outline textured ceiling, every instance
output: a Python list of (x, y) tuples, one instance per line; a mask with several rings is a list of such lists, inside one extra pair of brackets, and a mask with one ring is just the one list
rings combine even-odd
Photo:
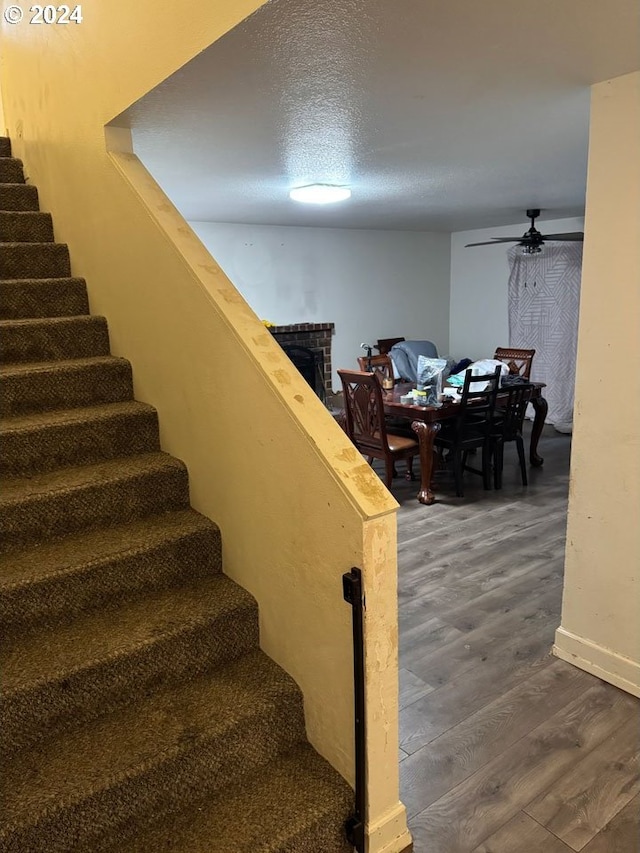
[[(640, 4), (633, 0), (443, 0), (273, 0), (135, 104), (114, 123), (132, 127), (135, 150), (187, 219), (250, 223), (451, 231), (521, 222), (527, 207), (542, 207), (542, 219), (581, 214), (584, 206), (590, 84), (640, 69)], [(316, 182), (348, 184), (353, 198), (339, 205), (303, 206), (288, 199), (289, 188)]]

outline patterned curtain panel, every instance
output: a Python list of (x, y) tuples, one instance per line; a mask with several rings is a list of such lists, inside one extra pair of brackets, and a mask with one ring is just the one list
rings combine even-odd
[(547, 420), (562, 432), (570, 432), (573, 418), (575, 366), (576, 357), (582, 256), (582, 243), (546, 244), (539, 255), (524, 255), (516, 248), (509, 249), (508, 255), (510, 270), (508, 289), (509, 311), (509, 346), (537, 349), (532, 366), (532, 380), (546, 383), (545, 396), (549, 405)]

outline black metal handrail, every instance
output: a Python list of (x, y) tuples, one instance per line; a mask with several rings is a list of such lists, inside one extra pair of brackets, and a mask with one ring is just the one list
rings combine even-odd
[(366, 732), (365, 721), (364, 639), (363, 632), (363, 590), (361, 570), (355, 567), (343, 575), (343, 593), (345, 601), (352, 606), (354, 689), (355, 776), (355, 806), (353, 815), (348, 818), (345, 825), (347, 837), (358, 853), (365, 853), (365, 812), (366, 808), (365, 791), (366, 772), (365, 759)]

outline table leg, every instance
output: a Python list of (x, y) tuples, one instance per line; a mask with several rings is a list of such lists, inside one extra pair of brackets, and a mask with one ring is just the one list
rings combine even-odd
[(428, 423), (421, 421), (414, 421), (411, 425), (413, 430), (417, 433), (419, 443), (421, 474), (421, 483), (417, 498), (420, 503), (430, 505), (434, 503), (435, 499), (435, 495), (431, 490), (431, 481), (433, 469), (433, 456), (434, 440), (437, 433), (440, 429), (440, 423), (436, 422), (432, 423)]
[(535, 467), (542, 467), (544, 459), (538, 455), (537, 450), (538, 443), (545, 421), (548, 410), (548, 404), (545, 398), (540, 396), (535, 398), (531, 401), (535, 414), (532, 429), (530, 444), (530, 452), (529, 456), (531, 465)]

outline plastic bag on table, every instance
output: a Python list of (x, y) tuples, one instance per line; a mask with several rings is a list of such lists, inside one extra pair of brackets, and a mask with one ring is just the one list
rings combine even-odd
[(424, 356), (419, 356), (417, 364), (417, 386), (418, 390), (425, 390), (427, 393), (424, 405), (438, 407), (442, 405), (441, 398), (442, 392), (443, 376), (449, 365), (448, 359), (438, 358), (432, 358)]
[[(509, 374), (509, 369), (507, 365), (499, 360), (491, 359), (482, 359), (472, 363), (462, 371), (449, 377), (449, 384), (461, 387), (464, 385), (466, 372), (470, 369), (473, 376), (493, 374), (498, 365), (501, 369), (501, 383), (505, 376)], [(473, 387), (474, 391), (480, 390), (477, 383)]]

